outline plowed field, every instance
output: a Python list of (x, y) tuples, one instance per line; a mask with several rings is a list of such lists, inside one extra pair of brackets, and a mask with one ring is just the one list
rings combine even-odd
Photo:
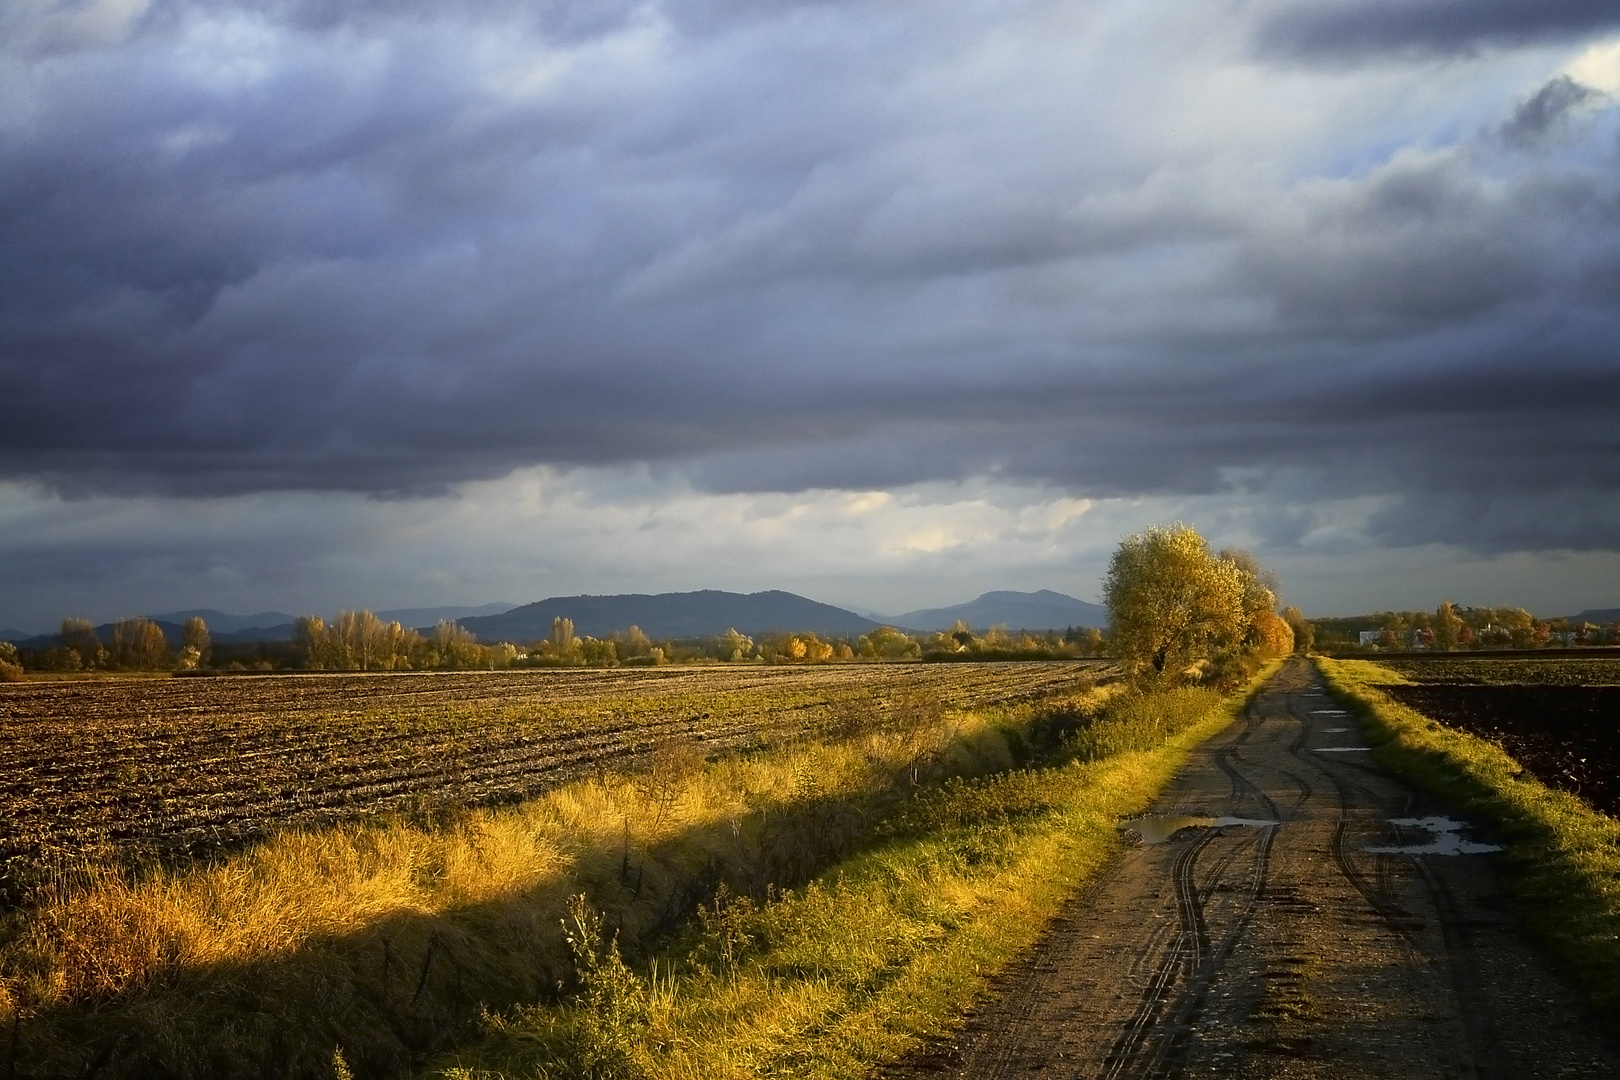
[(1612, 815), (1620, 814), (1620, 686), (1511, 685), (1435, 684), (1382, 686), (1395, 699), (1446, 725), (1497, 742), (1543, 784), (1579, 795), (1596, 809)]
[(14, 902), (41, 867), (95, 853), (186, 853), (239, 843), (279, 824), (327, 821), (441, 804), (474, 805), (517, 800), (668, 744), (687, 741), (724, 749), (816, 731), (858, 712), (1011, 704), (1059, 692), (1104, 671), (1099, 663), (1076, 663), (581, 670), (474, 673), (371, 674), (0, 684), (0, 894)]
[(1497, 742), (1543, 784), (1578, 795), (1596, 809), (1612, 815), (1620, 814), (1620, 659), (1610, 657), (1582, 658), (1469, 657), (1453, 658), (1440, 655), (1382, 662), (1418, 685), (1387, 685), (1380, 688), (1407, 706), (1451, 727)]

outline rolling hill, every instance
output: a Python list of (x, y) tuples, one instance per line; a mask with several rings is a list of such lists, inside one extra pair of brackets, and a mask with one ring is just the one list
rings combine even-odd
[(913, 611), (884, 620), (908, 629), (922, 631), (948, 630), (959, 620), (980, 631), (1002, 624), (1013, 630), (1063, 629), (1072, 626), (1106, 628), (1108, 620), (1106, 608), (1049, 590), (1035, 592), (993, 591), (984, 593), (973, 601), (948, 607)]
[(705, 590), (681, 593), (554, 597), (515, 608), (500, 615), (460, 619), (460, 624), (483, 641), (529, 642), (549, 636), (554, 617), (571, 618), (576, 634), (600, 637), (636, 626), (652, 638), (696, 637), (722, 634), (733, 628), (750, 635), (773, 630), (807, 631), (832, 636), (865, 633), (881, 625), (849, 611), (779, 590), (748, 594)]

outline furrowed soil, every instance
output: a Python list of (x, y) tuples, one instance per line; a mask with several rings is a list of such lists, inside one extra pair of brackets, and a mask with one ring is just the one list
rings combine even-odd
[(1577, 795), (1595, 809), (1614, 816), (1620, 808), (1620, 659), (1449, 658), (1439, 653), (1433, 658), (1389, 662), (1384, 665), (1412, 681), (1412, 685), (1384, 685), (1379, 688), (1405, 705), (1448, 726), (1496, 742), (1542, 784)]
[(1620, 686), (1423, 684), (1379, 686), (1383, 692), (1432, 719), (1499, 744), (1543, 784), (1579, 796), (1594, 808), (1610, 815), (1620, 813), (1620, 691)]
[(850, 711), (1010, 705), (1073, 688), (1077, 676), (1102, 675), (1107, 666), (1096, 662), (1029, 664), (654, 668), (504, 672), (361, 674), (0, 684), (0, 902), (18, 903), (49, 868), (93, 858), (189, 855), (227, 849), (280, 826), (322, 823), (383, 813), (514, 802), (674, 744), (695, 743), (711, 754), (834, 729)]
[(1554, 975), (1545, 956), (1521, 934), (1489, 853), (1439, 855), (1448, 841), (1468, 852), (1491, 839), (1465, 827), (1448, 834), (1396, 822), (1444, 816), (1446, 810), (1376, 766), (1350, 714), (1330, 698), (1314, 668), (1296, 659), (1264, 688), (1239, 723), (1198, 751), (1133, 836), (1156, 841), (1155, 826), (1186, 824), (1163, 841), (1131, 845), (1093, 887), (1074, 899), (1027, 958), (1008, 973), (956, 1034), (888, 1070), (887, 1076), (1154, 1078), (1512, 1078), (1620, 1076), (1620, 1054), (1589, 1022), (1582, 1000)]

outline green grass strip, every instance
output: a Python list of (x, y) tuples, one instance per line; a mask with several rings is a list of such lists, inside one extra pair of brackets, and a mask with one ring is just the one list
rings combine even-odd
[[(986, 987), (989, 977), (1030, 948), (1070, 897), (1101, 870), (1118, 849), (1117, 820), (1144, 811), (1198, 745), (1231, 724), (1250, 694), (1222, 699), (1207, 691), (1175, 691), (1119, 709), (1107, 750), (1084, 737), (1071, 746), (1066, 764), (950, 783), (918, 797), (890, 823), (895, 839), (843, 863), (803, 889), (757, 905), (745, 900), (706, 913), (703, 923), (640, 978), (618, 968), (616, 956), (594, 962), (604, 974), (571, 1005), (534, 1008), (488, 1019), (485, 1039), (438, 1064), (435, 1073), (457, 1080), (499, 1076), (632, 1078), (859, 1077), (952, 1027)], [(1130, 746), (1132, 730), (1156, 727), (1147, 750)], [(1253, 681), (1256, 688), (1275, 668), (1274, 664)]]
[(1620, 822), (1591, 808), (1575, 796), (1551, 789), (1533, 778), (1498, 744), (1442, 725), (1385, 695), (1377, 686), (1408, 682), (1397, 672), (1372, 662), (1319, 658), (1315, 661), (1333, 692), (1360, 712), (1377, 760), (1403, 777), (1445, 798), (1462, 812), (1488, 823), (1506, 849), (1502, 859), (1506, 882), (1526, 923), (1555, 956), (1569, 978), (1585, 993), (1606, 1028), (1620, 1030), (1620, 862)]

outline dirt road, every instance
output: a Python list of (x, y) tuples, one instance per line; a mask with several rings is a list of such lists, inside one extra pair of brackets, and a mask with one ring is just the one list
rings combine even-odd
[(1520, 934), (1498, 881), (1486, 837), (1433, 820), (1445, 810), (1376, 767), (1353, 720), (1327, 695), (1313, 668), (1295, 660), (1256, 699), (1245, 720), (1199, 750), (1155, 808), (1155, 814), (1206, 819), (1159, 840), (1180, 821), (1143, 821), (1133, 833), (1146, 839), (1125, 852), (1100, 882), (1072, 902), (1031, 955), (1005, 977), (957, 1035), (891, 1070), (890, 1076), (1150, 1078), (1455, 1078), (1620, 1077), (1620, 1053), (1589, 1028), (1578, 998), (1552, 975), (1543, 956)]

